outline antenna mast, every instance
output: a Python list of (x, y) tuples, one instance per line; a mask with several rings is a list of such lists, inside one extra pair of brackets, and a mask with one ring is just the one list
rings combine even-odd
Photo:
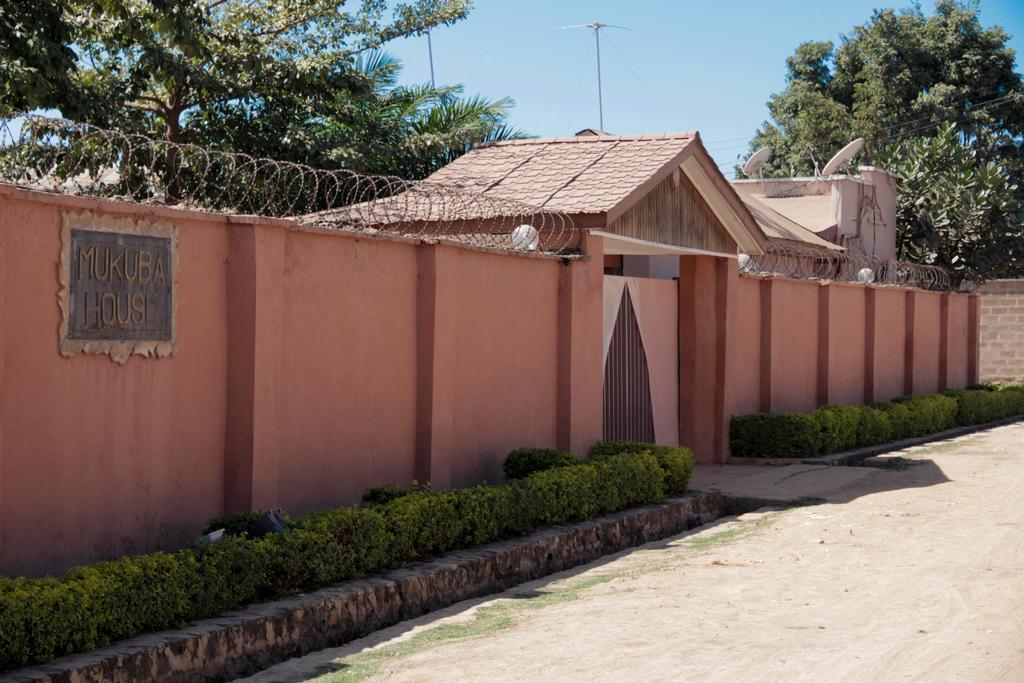
[(428, 52), (430, 71), (431, 81), (431, 85), (432, 89), (436, 89), (433, 58), (432, 53), (431, 33), (428, 29), (426, 33), (428, 40)]
[(596, 22), (593, 24), (595, 40), (596, 48), (598, 99), (599, 109), (599, 130), (604, 131), (603, 118), (603, 99), (602, 88), (601, 67), (600, 44), (599, 39), (601, 24)]
[(575, 25), (562, 27), (562, 29), (581, 28), (586, 28), (594, 31), (597, 62), (597, 82), (599, 113), (599, 126), (600, 130), (604, 131), (603, 118), (603, 101), (602, 82), (601, 67), (600, 44), (599, 32), (603, 28), (614, 28), (626, 30), (634, 30), (628, 27), (605, 24), (596, 21), (587, 24)]

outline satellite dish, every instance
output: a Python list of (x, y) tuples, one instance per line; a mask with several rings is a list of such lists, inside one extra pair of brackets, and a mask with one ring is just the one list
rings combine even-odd
[(510, 235), (513, 249), (524, 251), (536, 251), (539, 245), (539, 234), (536, 228), (527, 224), (523, 224), (515, 228)]
[(751, 155), (745, 163), (742, 169), (743, 173), (748, 176), (759, 173), (762, 167), (770, 157), (773, 151), (771, 147), (766, 146), (759, 149)]
[(847, 164), (864, 146), (864, 138), (857, 138), (848, 144), (832, 157), (824, 167), (821, 172), (823, 176), (829, 176), (833, 174), (843, 166)]

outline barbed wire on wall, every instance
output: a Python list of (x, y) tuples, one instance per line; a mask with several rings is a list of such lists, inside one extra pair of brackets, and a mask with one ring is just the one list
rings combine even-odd
[(751, 276), (766, 276), (777, 275), (799, 279), (908, 287), (937, 291), (973, 291), (981, 284), (979, 280), (968, 277), (957, 283), (946, 269), (940, 267), (895, 260), (887, 260), (846, 251), (818, 249), (783, 243), (768, 244), (765, 254), (740, 254), (739, 269), (741, 274)]
[(424, 239), (448, 239), (476, 246), (523, 252), (572, 253), (579, 248), (580, 232), (568, 215), (511, 200), (492, 197), (429, 182), (327, 169), (167, 141), (47, 116), (24, 114), (0, 119), (0, 181), (30, 189), (222, 213), (288, 218), (321, 227)]

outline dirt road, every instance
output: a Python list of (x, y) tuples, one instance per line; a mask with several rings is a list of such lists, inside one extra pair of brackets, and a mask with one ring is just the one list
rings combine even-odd
[[(254, 677), (252, 681), (297, 681), (323, 676), (326, 680), (437, 681), (765, 681), (1024, 681), (1024, 425), (1018, 424), (907, 452), (908, 461), (901, 470), (858, 470), (828, 487), (827, 472), (792, 473), (792, 481), (809, 475), (820, 479), (826, 504), (745, 515), (509, 591), (499, 597), (460, 605), (335, 649), (292, 660)], [(720, 480), (722, 472), (702, 474), (704, 481)]]

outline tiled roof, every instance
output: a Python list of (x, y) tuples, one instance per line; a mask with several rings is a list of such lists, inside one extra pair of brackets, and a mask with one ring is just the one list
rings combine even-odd
[(679, 158), (691, 143), (698, 138), (697, 132), (659, 135), (633, 136), (593, 135), (564, 138), (515, 140), (481, 145), (429, 176), (428, 182), (464, 189), (490, 196), (519, 201), (541, 208), (573, 214), (596, 214), (611, 210), (671, 162)]

